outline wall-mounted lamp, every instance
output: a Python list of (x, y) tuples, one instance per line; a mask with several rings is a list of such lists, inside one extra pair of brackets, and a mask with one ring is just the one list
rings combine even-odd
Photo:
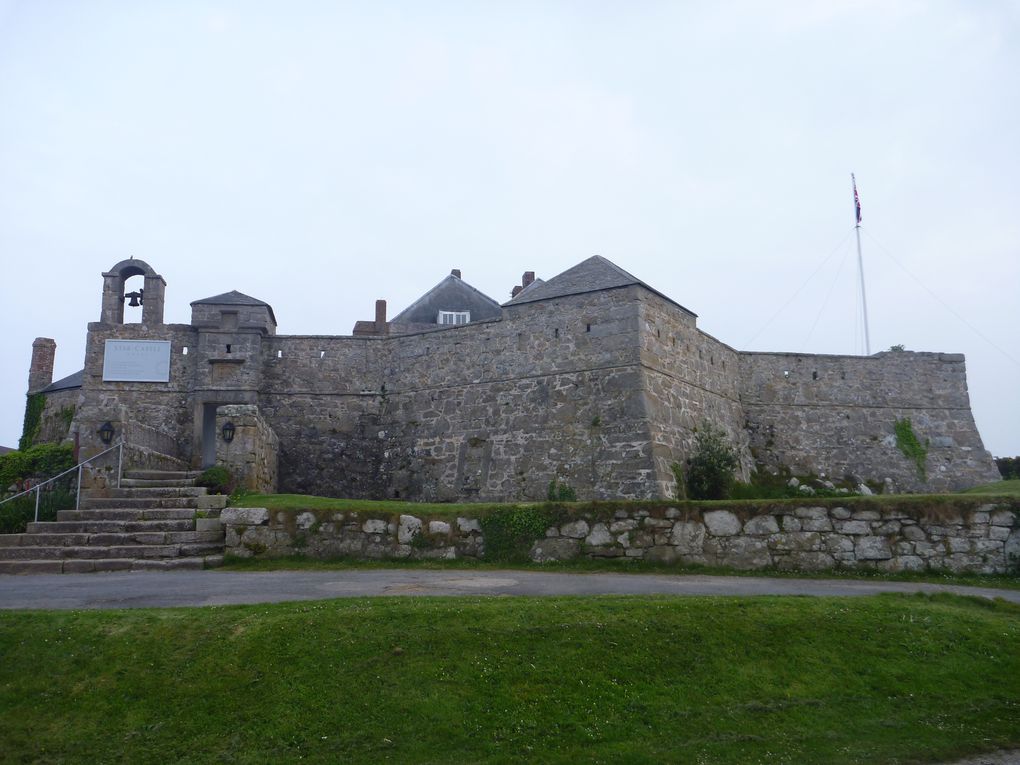
[(221, 432), (224, 442), (230, 443), (233, 440), (235, 432), (235, 427), (233, 423), (229, 421), (223, 425)]
[(107, 421), (97, 431), (103, 444), (107, 445), (111, 444), (114, 433), (114, 428), (111, 422)]

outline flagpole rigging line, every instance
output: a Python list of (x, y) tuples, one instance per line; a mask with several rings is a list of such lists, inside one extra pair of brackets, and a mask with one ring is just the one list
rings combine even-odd
[(1020, 360), (1016, 359), (963, 317), (949, 304), (944, 301), (933, 291), (901, 263), (896, 258), (891, 251), (873, 236), (870, 232), (866, 232), (871, 239), (876, 243), (902, 271), (912, 279), (934, 299), (962, 323), (992, 347), (1016, 365), (1020, 367)]
[(865, 355), (870, 356), (870, 338), (865, 285), (861, 244), (860, 231), (862, 217), (861, 212), (861, 208), (854, 175), (851, 173), (853, 190), (855, 210), (855, 226), (858, 260), (859, 276), (863, 315), (865, 346)]
[(815, 269), (782, 306), (763, 324), (759, 328), (752, 337), (743, 344), (745, 348), (751, 344), (776, 318), (786, 310), (789, 306), (799, 295), (807, 285), (843, 246), (850, 235), (849, 229), (839, 243)]

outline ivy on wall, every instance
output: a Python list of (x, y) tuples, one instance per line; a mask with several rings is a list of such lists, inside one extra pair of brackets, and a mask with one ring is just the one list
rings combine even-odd
[(40, 393), (27, 394), (22, 436), (19, 441), (19, 450), (23, 451), (32, 446), (39, 434), (42, 422), (42, 415), (46, 402), (46, 396)]
[(897, 446), (904, 455), (915, 463), (921, 480), (926, 480), (926, 461), (929, 443), (927, 439), (923, 445), (914, 430), (910, 418), (903, 418), (895, 421), (894, 426)]

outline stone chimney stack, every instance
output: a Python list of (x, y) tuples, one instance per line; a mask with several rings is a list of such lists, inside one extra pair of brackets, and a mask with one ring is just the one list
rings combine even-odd
[(515, 298), (522, 291), (535, 281), (535, 272), (531, 271), (526, 271), (522, 277), (522, 283), (513, 287), (511, 294), (511, 298)]
[(459, 269), (452, 269), (450, 274), (459, 279), (461, 278), (461, 270)]
[(387, 301), (381, 299), (376, 301), (375, 306), (375, 330), (376, 334), (388, 334), (387, 315)]
[(34, 340), (29, 377), (28, 393), (38, 392), (52, 383), (56, 344), (53, 339), (40, 337)]

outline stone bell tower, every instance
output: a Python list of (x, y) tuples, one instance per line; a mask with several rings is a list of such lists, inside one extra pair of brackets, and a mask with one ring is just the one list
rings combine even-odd
[[(124, 324), (124, 304), (127, 299), (132, 299), (132, 305), (142, 305), (142, 324), (149, 325), (163, 324), (165, 283), (164, 279), (142, 260), (131, 258), (118, 263), (107, 272), (103, 273), (104, 281), (100, 322), (106, 324)], [(140, 294), (136, 293), (125, 295), (125, 284), (128, 279), (139, 275), (143, 276), (144, 283)]]

